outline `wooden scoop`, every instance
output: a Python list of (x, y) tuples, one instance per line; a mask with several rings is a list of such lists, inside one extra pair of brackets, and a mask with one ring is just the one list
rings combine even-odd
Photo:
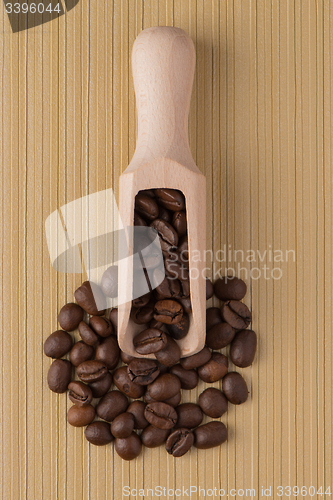
[[(196, 353), (203, 348), (205, 343), (206, 299), (205, 262), (206, 236), (206, 180), (195, 164), (190, 151), (188, 139), (188, 117), (195, 64), (195, 49), (191, 39), (182, 29), (170, 27), (152, 27), (141, 32), (135, 41), (132, 54), (132, 64), (138, 116), (138, 136), (136, 148), (133, 158), (126, 170), (120, 177), (119, 212), (122, 225), (126, 228), (133, 225), (135, 195), (141, 190), (155, 188), (170, 188), (182, 191), (185, 197), (186, 203), (189, 257), (190, 284), (192, 309), (189, 332), (179, 343), (183, 357)], [(119, 261), (118, 308), (118, 340), (121, 349), (129, 355), (138, 356), (133, 347), (133, 337), (143, 328), (129, 321), (131, 302), (122, 303), (132, 285), (133, 267), (124, 259)], [(128, 238), (128, 252), (132, 253), (133, 240)]]

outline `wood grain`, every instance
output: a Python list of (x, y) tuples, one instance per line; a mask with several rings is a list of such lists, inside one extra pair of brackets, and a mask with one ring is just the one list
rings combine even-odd
[[(59, 19), (13, 35), (3, 6), (0, 18), (0, 76), (1, 230), (0, 293), (1, 299), (0, 444), (0, 498), (5, 500), (32, 499), (120, 499), (123, 485), (139, 488), (200, 486), (204, 488), (256, 488), (258, 498), (262, 487), (276, 486), (332, 486), (332, 423), (333, 419), (332, 378), (333, 347), (332, 340), (332, 241), (333, 51), (333, 3), (327, 0), (134, 0), (97, 2), (81, 0), (76, 7)], [(189, 139), (192, 156), (207, 180), (207, 248), (214, 251), (208, 259), (211, 278), (221, 269), (242, 267), (237, 273), (249, 284), (246, 300), (254, 315), (253, 327), (259, 335), (258, 353), (252, 367), (241, 370), (250, 388), (250, 399), (240, 407), (231, 407), (222, 419), (229, 429), (229, 441), (217, 450), (194, 450), (177, 461), (162, 449), (145, 450), (138, 460), (127, 464), (114, 453), (113, 446), (93, 448), (84, 439), (83, 430), (68, 426), (65, 415), (70, 405), (65, 396), (50, 393), (45, 379), (51, 361), (43, 355), (43, 342), (57, 326), (57, 312), (64, 303), (73, 299), (73, 292), (85, 276), (57, 273), (50, 264), (44, 229), (45, 219), (57, 208), (80, 197), (111, 187), (119, 196), (119, 178), (134, 154), (137, 123), (130, 57), (134, 39), (145, 27), (169, 25), (184, 29), (193, 39), (197, 57), (189, 120)], [(281, 279), (264, 279), (263, 266), (283, 272)], [(194, 401), (205, 386), (202, 382), (198, 388), (184, 395), (183, 401)], [(252, 249), (263, 257), (250, 262), (240, 256)], [(284, 262), (272, 262), (269, 251), (282, 250)], [(219, 262), (216, 251), (225, 249), (226, 261)], [(263, 273), (258, 280), (256, 267)], [(219, 303), (213, 298), (208, 305)]]

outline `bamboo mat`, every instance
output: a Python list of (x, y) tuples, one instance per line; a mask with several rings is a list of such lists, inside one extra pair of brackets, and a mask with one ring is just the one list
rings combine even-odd
[[(0, 14), (1, 156), (1, 333), (0, 493), (2, 500), (65, 500), (136, 498), (123, 496), (122, 488), (190, 488), (256, 489), (256, 497), (261, 499), (261, 488), (272, 487), (272, 498), (278, 498), (278, 486), (315, 487), (302, 498), (331, 498), (323, 493), (332, 483), (332, 159), (333, 3), (328, 0), (163, 0), (80, 1), (74, 9), (52, 22), (13, 34), (3, 6)], [(247, 302), (254, 314), (253, 328), (259, 335), (258, 353), (252, 367), (241, 370), (251, 390), (250, 398), (243, 406), (233, 407), (222, 418), (229, 431), (228, 442), (215, 450), (193, 450), (177, 461), (162, 448), (145, 451), (136, 461), (125, 463), (114, 453), (113, 446), (94, 448), (85, 441), (83, 431), (66, 424), (66, 411), (71, 405), (65, 395), (50, 393), (45, 380), (51, 361), (43, 355), (43, 342), (57, 327), (57, 312), (83, 280), (85, 276), (57, 273), (50, 264), (44, 229), (45, 219), (57, 208), (84, 195), (112, 187), (117, 195), (119, 176), (129, 162), (135, 149), (136, 113), (129, 54), (135, 38), (143, 28), (158, 25), (172, 25), (186, 29), (195, 43), (197, 60), (189, 123), (190, 144), (194, 159), (207, 178), (207, 246), (215, 252), (225, 249), (226, 261), (208, 258), (209, 277), (220, 268), (242, 266), (238, 273), (248, 284)], [(187, 498), (185, 493), (167, 492), (162, 498)], [(184, 396), (183, 401), (196, 401), (196, 390)], [(191, 499), (203, 497), (193, 492)]]

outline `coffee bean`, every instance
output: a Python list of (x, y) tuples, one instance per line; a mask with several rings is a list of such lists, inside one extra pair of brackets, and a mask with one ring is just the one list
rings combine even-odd
[(134, 214), (134, 226), (137, 226), (142, 227), (147, 226), (147, 224), (144, 220), (135, 209)]
[(181, 263), (186, 267), (188, 267), (188, 261), (189, 257), (188, 250), (188, 240), (187, 236), (183, 236), (179, 241), (178, 250), (178, 257)]
[(101, 289), (105, 296), (112, 298), (114, 298), (118, 296), (118, 266), (109, 266), (103, 274), (101, 280)]
[(112, 435), (116, 438), (126, 438), (130, 436), (134, 428), (134, 418), (132, 414), (127, 412), (124, 412), (116, 417), (112, 422), (111, 427), (111, 431)]
[(221, 307), (221, 313), (224, 320), (237, 330), (246, 329), (250, 323), (252, 319), (252, 315), (248, 308), (244, 303), (235, 300), (231, 300), (224, 303)]
[(167, 325), (167, 328), (168, 332), (172, 338), (176, 340), (180, 340), (186, 336), (189, 330), (189, 327), (190, 323), (188, 314), (184, 313), (182, 318), (179, 322), (175, 324)]
[(128, 374), (131, 380), (137, 384), (142, 385), (147, 385), (151, 383), (159, 376), (160, 372), (157, 362), (153, 360), (149, 359), (133, 359), (129, 364), (127, 368)]
[(80, 407), (82, 406), (86, 406), (92, 402), (93, 396), (92, 392), (90, 387), (82, 382), (78, 381), (73, 381), (68, 385), (69, 395), (68, 393), (69, 398), (75, 405)]
[(109, 319), (111, 322), (113, 326), (114, 332), (117, 333), (118, 323), (118, 308), (114, 308), (110, 310)]
[(133, 382), (129, 376), (126, 365), (116, 369), (113, 375), (113, 379), (114, 383), (118, 389), (129, 397), (135, 399), (141, 398), (145, 391), (145, 387)]
[(78, 341), (80, 342), (75, 343), (70, 352), (69, 357), (70, 360), (72, 364), (76, 367), (82, 363), (83, 362), (89, 360), (93, 357), (94, 353), (94, 348), (90, 345), (85, 344), (83, 341)]
[[(163, 402), (175, 408), (176, 407), (180, 404), (181, 400), (181, 397), (182, 395), (180, 390), (177, 394), (172, 397), (165, 400)], [(154, 402), (153, 400), (152, 402)]]
[(96, 382), (102, 379), (107, 375), (108, 371), (106, 364), (100, 361), (94, 360), (89, 360), (81, 363), (77, 368), (77, 374), (81, 381), (88, 383)]
[(214, 284), (214, 292), (217, 297), (222, 301), (233, 300), (242, 300), (246, 293), (247, 289), (246, 285), (243, 280), (236, 277), (230, 277), (226, 276), (217, 280)]
[(179, 239), (180, 238), (186, 234), (187, 230), (187, 224), (186, 215), (184, 211), (176, 211), (178, 212), (174, 212), (172, 219), (172, 224), (178, 234)]
[(208, 332), (211, 328), (217, 324), (222, 322), (223, 321), (220, 308), (216, 307), (211, 307), (206, 309), (206, 331)]
[(165, 366), (170, 367), (179, 362), (181, 355), (181, 351), (177, 343), (174, 339), (167, 335), (167, 343), (165, 347), (161, 350), (155, 353), (156, 358), (161, 364)]
[(211, 357), (211, 352), (209, 348), (205, 346), (202, 350), (195, 354), (187, 357), (185, 358), (181, 358), (180, 362), (181, 366), (187, 370), (197, 368), (203, 365), (208, 362)]
[(175, 457), (181, 457), (187, 453), (194, 443), (194, 435), (191, 431), (186, 428), (179, 428), (171, 433), (168, 438), (166, 442), (166, 448), (167, 452)]
[(133, 342), (135, 350), (138, 354), (144, 355), (148, 354), (155, 353), (162, 349), (166, 346), (167, 342), (167, 335), (162, 330), (149, 328), (143, 331), (134, 337)]
[(236, 372), (228, 372), (222, 381), (222, 388), (225, 395), (228, 400), (233, 404), (238, 405), (243, 403), (247, 400), (248, 396), (248, 391), (246, 383), (242, 376)]
[(134, 359), (139, 359), (129, 355), (122, 351), (120, 351), (120, 356), (121, 360), (123, 363), (128, 364)]
[(185, 298), (182, 298), (178, 299), (181, 304), (182, 304), (183, 308), (184, 311), (188, 314), (190, 314), (192, 312), (191, 301), (189, 297)]
[(149, 292), (145, 294), (132, 300), (132, 306), (135, 308), (139, 308), (145, 306), (149, 303), (151, 296), (151, 292)]
[(117, 340), (116, 336), (112, 335), (108, 337), (103, 339), (97, 347), (95, 354), (95, 359), (102, 362), (106, 365), (109, 370), (113, 370), (118, 364), (120, 356), (120, 351)]
[(104, 315), (106, 307), (106, 302), (105, 297), (101, 289), (98, 285), (91, 281), (85, 281), (74, 293), (75, 300), (88, 314), (101, 316)]
[(174, 428), (183, 428), (192, 429), (200, 425), (203, 419), (203, 413), (201, 409), (197, 404), (191, 403), (183, 403), (175, 408), (178, 416), (177, 422)]
[(95, 416), (95, 410), (93, 406), (89, 404), (90, 405), (80, 407), (73, 405), (69, 410), (67, 414), (67, 419), (69, 424), (76, 427), (81, 427), (85, 426), (89, 424), (94, 420)]
[[(140, 255), (144, 262), (144, 266), (146, 270), (151, 270), (155, 268), (161, 264), (162, 258), (160, 245), (161, 241), (158, 236), (156, 232), (153, 228), (147, 228), (146, 233), (148, 235), (138, 234), (135, 233), (134, 246), (134, 253)], [(134, 271), (141, 271), (141, 259), (134, 259)], [(134, 274), (133, 281), (134, 286), (137, 278)]]
[(113, 441), (113, 436), (112, 436), (109, 423), (100, 421), (96, 421), (88, 425), (85, 430), (85, 436), (88, 442), (94, 445), (99, 446), (105, 445)]
[(212, 383), (222, 379), (227, 372), (228, 368), (228, 358), (224, 355), (218, 352), (213, 352), (209, 361), (200, 367), (198, 369), (198, 374), (201, 379), (202, 380), (207, 383)]
[(109, 390), (111, 386), (113, 378), (112, 379), (112, 375), (109, 371), (104, 378), (96, 382), (89, 383), (89, 387), (91, 388), (92, 392), (94, 398), (99, 398), (105, 395)]
[[(163, 280), (163, 272), (158, 268), (156, 268), (153, 273), (153, 283), (155, 287), (155, 290), (158, 300), (162, 300), (179, 296), (181, 290), (181, 286), (179, 280), (171, 280), (165, 276)], [(156, 286), (157, 282), (159, 284)]]
[(105, 318), (104, 318), (97, 316), (91, 316), (89, 320), (89, 324), (90, 328), (92, 328), (95, 333), (102, 337), (108, 337), (113, 333), (113, 329), (112, 324), (110, 321)]
[(128, 461), (133, 459), (139, 456), (141, 452), (142, 446), (140, 438), (134, 431), (130, 436), (126, 438), (115, 438), (115, 449), (119, 456), (123, 459)]
[(57, 359), (53, 361), (48, 371), (47, 378), (48, 385), (51, 391), (58, 393), (64, 393), (66, 390), (71, 380), (72, 365), (69, 361), (61, 359)]
[(129, 403), (127, 398), (124, 394), (119, 391), (114, 390), (109, 392), (102, 397), (99, 402), (96, 408), (96, 413), (100, 418), (109, 422), (112, 422), (117, 416), (126, 411)]
[(135, 200), (135, 211), (148, 220), (153, 220), (157, 218), (159, 213), (159, 209), (157, 204), (155, 200), (148, 195), (141, 192), (136, 195)]
[(155, 194), (157, 198), (157, 202), (165, 208), (172, 211), (179, 211), (185, 209), (185, 199), (183, 193), (180, 191), (172, 189), (168, 189), (162, 188), (164, 189), (155, 189)]
[(79, 323), (83, 320), (84, 311), (79, 305), (72, 303), (68, 303), (62, 307), (59, 313), (58, 317), (58, 321), (62, 329), (67, 331), (73, 331), (78, 328)]
[(170, 433), (170, 429), (160, 429), (152, 425), (150, 425), (144, 429), (141, 435), (142, 444), (149, 448), (153, 448), (157, 447), (161, 445), (165, 442), (167, 438)]
[(99, 338), (93, 330), (93, 329), (88, 326), (84, 321), (81, 321), (78, 327), (79, 333), (81, 338), (84, 342), (84, 343), (88, 345), (93, 346), (97, 345), (99, 341)]
[(181, 385), (180, 381), (177, 376), (170, 373), (166, 373), (161, 375), (152, 383), (147, 386), (147, 391), (154, 401), (163, 401), (167, 399), (171, 398), (177, 394), (181, 390)]
[(145, 429), (149, 424), (144, 415), (144, 413), (146, 405), (143, 401), (133, 401), (126, 410), (133, 415), (134, 419), (134, 429)]
[[(164, 263), (165, 265), (165, 271), (167, 276), (173, 280), (180, 280), (181, 282), (185, 281), (188, 282), (187, 288), (189, 289), (189, 271), (182, 263), (178, 258), (178, 254), (175, 254), (176, 259), (172, 256), (173, 254), (169, 252), (165, 257)], [(181, 292), (185, 295), (187, 295), (186, 291)]]
[(159, 206), (159, 213), (158, 218), (167, 222), (171, 223), (172, 221), (172, 212), (161, 206)]
[(138, 308), (132, 307), (130, 315), (130, 318), (137, 324), (142, 325), (150, 322), (154, 316), (154, 309), (153, 305), (150, 301), (147, 305)]
[(227, 429), (225, 425), (221, 422), (217, 421), (213, 421), (198, 427), (193, 431), (195, 437), (194, 446), (199, 449), (208, 449), (220, 445), (227, 440)]
[(176, 247), (178, 244), (178, 235), (176, 231), (171, 224), (165, 221), (166, 220), (157, 219), (150, 223), (150, 227), (154, 229), (158, 233), (160, 242), (161, 250), (167, 252), (173, 247)]
[(156, 303), (154, 309), (154, 319), (163, 323), (168, 324), (173, 324), (178, 322), (182, 319), (183, 313), (183, 309), (181, 304), (173, 300), (167, 300), (161, 300)]
[(66, 332), (61, 330), (57, 330), (50, 335), (45, 341), (44, 346), (44, 352), (46, 356), (59, 359), (69, 352), (73, 344), (73, 340), (71, 336)]
[(255, 356), (257, 344), (257, 337), (256, 333), (252, 330), (240, 330), (235, 336), (231, 344), (230, 349), (230, 357), (232, 361), (236, 366), (244, 368), (250, 366), (253, 362)]
[(148, 422), (158, 428), (163, 429), (171, 429), (176, 424), (177, 420), (177, 414), (174, 408), (166, 403), (160, 402), (154, 402), (147, 405), (145, 409), (145, 417)]
[(213, 285), (210, 279), (206, 278), (206, 300), (208, 300), (213, 296), (214, 292)]
[(212, 418), (218, 418), (222, 416), (226, 412), (228, 408), (228, 400), (221, 391), (215, 388), (208, 388), (200, 394), (198, 403), (204, 413), (208, 416)]
[(181, 383), (181, 388), (184, 389), (189, 390), (193, 389), (197, 386), (198, 382), (198, 376), (197, 372), (193, 369), (191, 370), (187, 370), (180, 365), (181, 364), (176, 364), (170, 368), (169, 372), (177, 376), (179, 379)]
[(225, 347), (230, 344), (234, 337), (236, 332), (236, 330), (226, 322), (222, 322), (215, 325), (207, 331), (206, 338), (206, 345), (212, 349), (221, 349)]

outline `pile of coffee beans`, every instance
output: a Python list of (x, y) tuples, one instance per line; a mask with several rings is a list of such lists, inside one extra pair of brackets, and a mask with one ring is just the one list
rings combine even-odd
[[(132, 460), (140, 454), (143, 445), (149, 448), (157, 447), (165, 443), (167, 452), (175, 457), (183, 456), (193, 445), (199, 449), (207, 449), (222, 444), (227, 438), (227, 427), (220, 421), (212, 421), (202, 424), (204, 415), (217, 420), (227, 411), (228, 402), (239, 405), (248, 399), (248, 388), (242, 376), (236, 371), (228, 371), (228, 357), (218, 351), (230, 344), (229, 355), (233, 365), (243, 368), (249, 366), (254, 360), (257, 343), (256, 333), (248, 328), (251, 321), (251, 314), (246, 305), (241, 301), (246, 294), (246, 284), (236, 277), (224, 277), (217, 280), (214, 285), (207, 279), (207, 300), (215, 294), (222, 302), (221, 307), (209, 307), (206, 312), (206, 345), (199, 353), (180, 359), (175, 338), (160, 329), (158, 319), (151, 317), (156, 323), (143, 331), (135, 339), (135, 348), (139, 355), (154, 351), (157, 359), (134, 358), (121, 351), (117, 341), (117, 308), (107, 311), (97, 309), (94, 297), (103, 298), (105, 289), (114, 293), (116, 289), (108, 278), (102, 287), (86, 281), (74, 293), (76, 303), (64, 304), (59, 313), (58, 320), (61, 329), (52, 333), (44, 343), (44, 353), (54, 359), (49, 369), (47, 377), (49, 388), (56, 393), (68, 392), (68, 396), (73, 405), (67, 413), (68, 422), (75, 427), (86, 426), (85, 437), (90, 443), (99, 446), (115, 441), (115, 450), (123, 460)], [(200, 395), (197, 403), (181, 403), (182, 391), (196, 388), (200, 380), (206, 383), (221, 382), (222, 391), (214, 387), (206, 388)], [(73, 336), (69, 333), (78, 330), (81, 340), (74, 343)], [(154, 311), (164, 318), (164, 309), (154, 305)], [(117, 274), (115, 269), (108, 269), (108, 276), (115, 280)]]

